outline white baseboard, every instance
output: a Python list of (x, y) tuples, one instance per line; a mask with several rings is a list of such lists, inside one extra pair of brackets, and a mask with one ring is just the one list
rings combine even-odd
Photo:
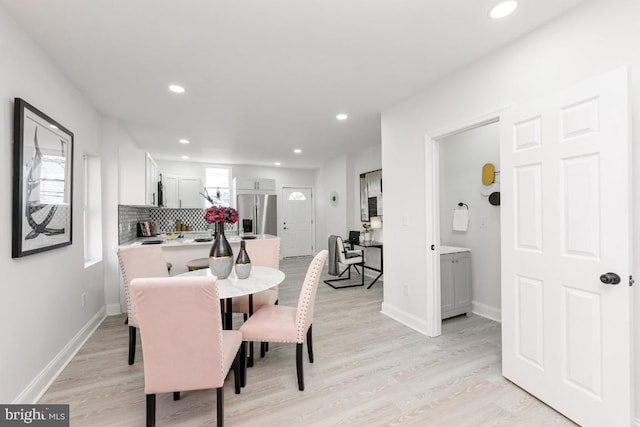
[(424, 335), (427, 335), (426, 332), (427, 329), (426, 324), (423, 320), (417, 317), (407, 314), (404, 310), (400, 310), (393, 306), (387, 303), (382, 302), (381, 313), (391, 318)]
[(110, 304), (107, 304), (106, 309), (106, 315), (109, 316), (122, 314), (121, 305), (118, 303), (114, 303)]
[(106, 312), (105, 307), (102, 307), (50, 362), (12, 402), (14, 404), (36, 404), (47, 390), (84, 344), (106, 317)]
[(472, 303), (472, 312), (478, 315), (500, 323), (501, 323), (501, 309), (474, 301)]

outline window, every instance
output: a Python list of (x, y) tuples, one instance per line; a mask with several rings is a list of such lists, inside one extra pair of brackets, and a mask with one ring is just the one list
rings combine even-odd
[(293, 192), (288, 196), (288, 200), (291, 201), (302, 201), (306, 200), (306, 198), (304, 194), (296, 191), (297, 192)]
[(102, 230), (101, 199), (101, 178), (100, 157), (91, 155), (83, 155), (84, 178), (83, 209), (84, 252), (85, 268), (102, 260)]
[(205, 188), (211, 198), (212, 198), (221, 205), (226, 206), (230, 206), (231, 199), (230, 190), (230, 168), (222, 167), (207, 167), (205, 170)]

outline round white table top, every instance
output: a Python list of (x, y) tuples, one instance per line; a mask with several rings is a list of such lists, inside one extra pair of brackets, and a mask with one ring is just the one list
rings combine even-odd
[[(285, 273), (277, 269), (260, 266), (252, 266), (250, 276), (246, 279), (238, 279), (233, 269), (228, 279), (217, 280), (218, 288), (219, 298), (223, 299), (252, 294), (268, 289), (283, 282), (285, 278)], [(209, 268), (178, 274), (178, 276), (213, 276)]]

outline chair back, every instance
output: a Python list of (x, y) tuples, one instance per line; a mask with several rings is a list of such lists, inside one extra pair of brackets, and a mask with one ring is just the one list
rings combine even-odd
[(328, 250), (322, 250), (314, 257), (309, 266), (302, 287), (299, 297), (296, 315), (297, 337), (297, 342), (304, 342), (305, 335), (309, 327), (313, 321), (315, 298), (322, 271), (326, 263), (328, 256)]
[(342, 237), (338, 236), (337, 235), (336, 240), (337, 250), (340, 263), (345, 264), (346, 262), (346, 249)]
[(246, 250), (253, 266), (261, 266), (279, 269), (280, 253), (280, 239), (251, 239), (245, 241)]
[(117, 253), (121, 272), (123, 280), (127, 305), (128, 320), (130, 326), (138, 326), (137, 310), (135, 304), (132, 300), (129, 287), (132, 281), (137, 278), (162, 277), (168, 277), (169, 275), (165, 258), (164, 258), (161, 247), (145, 245), (145, 246), (136, 247), (120, 248)]
[(214, 276), (186, 277), (175, 276), (164, 278), (146, 278), (134, 279), (131, 285), (133, 297), (138, 308), (139, 322), (144, 364), (145, 394), (204, 389), (222, 387), (227, 372), (223, 369), (223, 344), (220, 305), (216, 280)]

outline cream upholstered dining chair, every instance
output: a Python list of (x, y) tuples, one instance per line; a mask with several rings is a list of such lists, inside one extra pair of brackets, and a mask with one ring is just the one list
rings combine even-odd
[[(258, 266), (269, 267), (279, 269), (280, 253), (280, 239), (251, 239), (245, 241), (246, 249), (252, 266)], [(278, 298), (278, 287), (277, 285), (264, 291), (254, 294), (252, 298), (253, 308), (254, 311), (263, 305), (272, 305), (277, 304)], [(249, 296), (233, 297), (232, 306), (233, 313), (244, 313), (246, 318), (249, 313)]]
[[(296, 367), (299, 390), (304, 391), (302, 348), (306, 338), (307, 347), (310, 363), (313, 363), (312, 332), (315, 298), (320, 277), (328, 256), (328, 250), (322, 250), (314, 258), (308, 268), (300, 293), (297, 307), (293, 307), (278, 305), (262, 305), (240, 328), (244, 341), (296, 343)], [(264, 352), (260, 352), (263, 357)]]
[[(261, 266), (279, 269), (280, 253), (280, 239), (249, 239), (245, 241), (246, 250), (251, 261), (252, 266)], [(254, 312), (263, 305), (273, 305), (278, 303), (278, 296), (279, 292), (278, 285), (252, 295), (252, 311)], [(245, 322), (250, 315), (249, 298), (247, 295), (233, 298), (232, 303), (232, 313), (243, 313)], [(249, 366), (253, 366), (254, 349), (252, 343), (249, 348)], [(262, 353), (269, 348), (265, 346), (261, 346)]]
[[(365, 261), (364, 254), (364, 250), (347, 250), (344, 244), (342, 237), (338, 236), (330, 236), (328, 245), (330, 249), (329, 256), (329, 274), (335, 276), (339, 276), (335, 279), (328, 279), (323, 282), (335, 289), (340, 289), (354, 287), (364, 286), (364, 267)], [(340, 286), (333, 285), (334, 282), (349, 280), (351, 279), (351, 266), (357, 270), (357, 266), (360, 266), (362, 270), (359, 273), (361, 277), (361, 284), (351, 284)], [(340, 264), (344, 265), (345, 269), (338, 274)], [(346, 271), (347, 277), (342, 277)]]
[(174, 400), (179, 400), (181, 391), (217, 388), (217, 426), (223, 426), (224, 416), (223, 388), (226, 377), (233, 363), (235, 382), (235, 393), (240, 394), (240, 377), (244, 356), (242, 335), (239, 331), (223, 330), (219, 298), (216, 278), (212, 276), (190, 277), (174, 277), (162, 278), (139, 278), (132, 281), (131, 290), (138, 312), (143, 358), (148, 427), (155, 425), (156, 393), (173, 392)]
[(157, 246), (141, 246), (137, 247), (120, 248), (117, 253), (124, 285), (127, 307), (127, 321), (124, 323), (129, 325), (129, 345), (128, 364), (132, 365), (135, 359), (136, 339), (136, 330), (138, 326), (138, 321), (137, 310), (135, 304), (132, 300), (130, 293), (130, 287), (131, 281), (137, 278), (162, 277), (168, 277), (169, 275), (166, 262), (163, 255), (161, 247)]

